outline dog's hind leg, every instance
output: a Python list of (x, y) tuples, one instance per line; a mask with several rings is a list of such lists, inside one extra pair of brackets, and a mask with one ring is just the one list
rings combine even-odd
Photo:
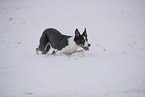
[(52, 54), (55, 54), (56, 52), (57, 51), (53, 50)]
[(44, 50), (40, 50), (38, 46), (38, 48), (36, 48), (36, 52), (38, 56), (39, 55), (39, 51), (43, 52), (42, 53), (42, 54), (46, 54), (50, 49), (50, 47), (49, 42), (45, 47), (45, 49)]
[(40, 52), (42, 52), (42, 54), (46, 54), (50, 49), (50, 45), (49, 42), (48, 42), (44, 50)]
[(46, 54), (49, 50), (50, 49), (50, 45), (49, 40), (46, 34), (44, 32), (40, 39), (40, 44), (38, 48), (36, 48), (36, 51), (38, 55), (40, 50), (42, 53), (42, 54)]
[(36, 48), (36, 54), (39, 55), (39, 48)]

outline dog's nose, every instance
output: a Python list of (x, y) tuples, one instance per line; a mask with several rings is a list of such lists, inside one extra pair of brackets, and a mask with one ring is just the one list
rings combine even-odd
[(88, 44), (88, 47), (92, 46), (90, 45), (92, 44)]

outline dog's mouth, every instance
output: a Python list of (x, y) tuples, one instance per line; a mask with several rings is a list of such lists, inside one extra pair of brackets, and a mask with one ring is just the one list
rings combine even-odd
[(81, 45), (82, 48), (87, 51), (89, 50), (89, 47), (85, 47), (84, 45)]

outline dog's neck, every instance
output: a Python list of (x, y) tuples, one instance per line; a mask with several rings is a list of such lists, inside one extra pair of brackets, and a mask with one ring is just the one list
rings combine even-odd
[(72, 52), (76, 51), (79, 47), (74, 40), (74, 37), (73, 36), (69, 38), (68, 42), (69, 48), (70, 46), (71, 52)]

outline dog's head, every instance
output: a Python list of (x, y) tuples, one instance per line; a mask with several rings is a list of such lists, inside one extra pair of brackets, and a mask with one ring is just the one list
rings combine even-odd
[(88, 49), (89, 51), (89, 47), (92, 45), (88, 43), (87, 32), (86, 31), (86, 27), (82, 35), (80, 33), (78, 29), (75, 30), (75, 36), (74, 40), (78, 46), (82, 47), (83, 49), (87, 51)]

